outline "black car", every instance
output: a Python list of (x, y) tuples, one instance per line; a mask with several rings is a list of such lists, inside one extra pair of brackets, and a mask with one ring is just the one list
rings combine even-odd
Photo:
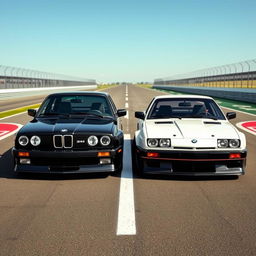
[(122, 109), (117, 110), (115, 105), (109, 94), (102, 92), (69, 92), (67, 93), (57, 93), (49, 95), (40, 106), (39, 110), (29, 109), (28, 114), (34, 118), (20, 129), (16, 137), (13, 152), (15, 163), (15, 172), (22, 172), (49, 173), (85, 173), (108, 172), (117, 172), (122, 170), (123, 140), (123, 133), (121, 129), (121, 121), (117, 118), (126, 115), (126, 110)]

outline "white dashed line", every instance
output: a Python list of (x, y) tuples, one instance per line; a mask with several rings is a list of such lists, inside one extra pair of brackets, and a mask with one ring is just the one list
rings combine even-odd
[(125, 141), (124, 142), (124, 150), (125, 154), (123, 156), (123, 169), (121, 175), (120, 189), (119, 202), (118, 217), (117, 230), (116, 235), (136, 235), (136, 225), (135, 216), (134, 197), (133, 182), (133, 178), (131, 162), (131, 138), (130, 134), (125, 134), (124, 137)]
[(129, 105), (126, 101), (125, 106), (126, 109), (127, 107), (128, 109)]
[(128, 97), (126, 97), (126, 101), (128, 101)]
[(129, 113), (128, 109), (125, 117), (127, 119), (129, 119)]

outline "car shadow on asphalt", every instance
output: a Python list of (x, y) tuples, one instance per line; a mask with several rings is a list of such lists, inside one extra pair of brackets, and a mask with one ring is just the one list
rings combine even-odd
[(111, 174), (105, 173), (82, 174), (73, 173), (75, 174), (48, 174), (26, 173), (20, 173), (18, 174), (14, 172), (14, 162), (11, 149), (10, 149), (4, 153), (0, 158), (0, 178), (14, 179), (18, 179), (45, 180), (71, 180), (92, 179), (102, 179), (106, 178)]

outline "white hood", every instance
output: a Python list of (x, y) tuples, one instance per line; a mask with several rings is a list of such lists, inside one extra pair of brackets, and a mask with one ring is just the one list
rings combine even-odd
[[(225, 120), (221, 120), (201, 119), (174, 119), (172, 120), (168, 119), (164, 120), (162, 119), (160, 120), (146, 120), (145, 125), (145, 129), (147, 133), (147, 138), (171, 138), (172, 146), (187, 147), (216, 147), (217, 143), (217, 139), (227, 138), (228, 139), (239, 139), (239, 135), (237, 131), (229, 122)], [(198, 141), (196, 143), (192, 143), (193, 138)]]

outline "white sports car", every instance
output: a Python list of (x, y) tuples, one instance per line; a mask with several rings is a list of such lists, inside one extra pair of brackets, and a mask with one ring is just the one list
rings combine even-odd
[(217, 104), (211, 97), (192, 95), (165, 95), (154, 98), (145, 112), (135, 112), (135, 117), (139, 119), (138, 122), (134, 140), (134, 156), (137, 169), (143, 173), (158, 174), (187, 175), (240, 175), (244, 173), (247, 152), (245, 135), (236, 129), (228, 120), (236, 117), (236, 112), (230, 112), (225, 115)]

